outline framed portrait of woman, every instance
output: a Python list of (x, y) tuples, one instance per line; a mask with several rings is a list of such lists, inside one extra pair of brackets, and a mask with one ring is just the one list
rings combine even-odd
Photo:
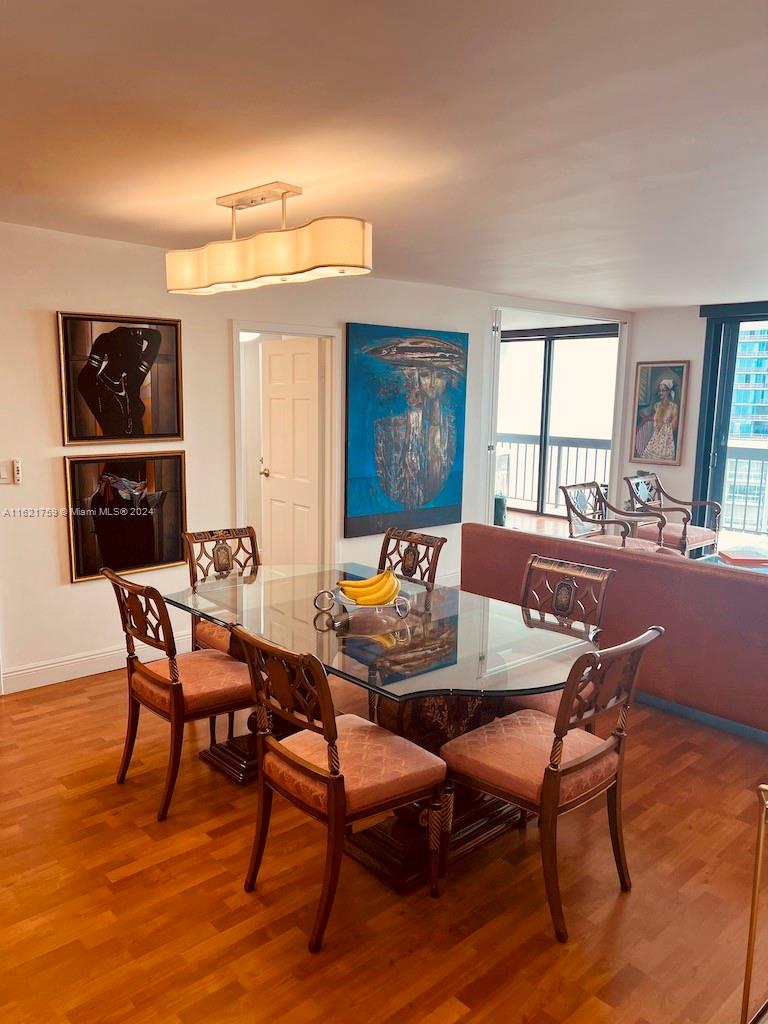
[(58, 322), (61, 366), (64, 445), (106, 442), (144, 442), (148, 440), (179, 440), (183, 439), (181, 356), (181, 321), (154, 318), (58, 312)]
[(682, 457), (682, 447), (688, 374), (690, 365), (688, 361), (659, 361), (655, 362), (638, 362), (636, 371), (633, 412), (634, 422), (630, 462), (660, 465), (680, 465)]

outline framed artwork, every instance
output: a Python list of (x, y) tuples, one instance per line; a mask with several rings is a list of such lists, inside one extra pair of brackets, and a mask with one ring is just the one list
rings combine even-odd
[(346, 456), (344, 537), (354, 537), (384, 533), (389, 526), (416, 529), (461, 521), (468, 334), (349, 323), (347, 328), (346, 361)]
[(181, 440), (183, 435), (181, 349), (181, 323), (177, 320), (58, 312), (58, 321), (62, 390), (64, 445), (110, 442), (142, 442), (146, 440)]
[(118, 572), (147, 570), (184, 563), (181, 533), (186, 529), (185, 473), (184, 452), (174, 452), (65, 457), (65, 468), (69, 517), (69, 540), (72, 583), (97, 578), (101, 568), (106, 566)]
[(690, 365), (688, 361), (657, 361), (637, 363), (633, 410), (634, 421), (631, 462), (659, 465), (680, 465), (682, 456), (683, 425), (685, 416), (687, 384)]

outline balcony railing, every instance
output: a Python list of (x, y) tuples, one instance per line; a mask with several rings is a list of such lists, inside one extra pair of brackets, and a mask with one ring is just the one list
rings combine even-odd
[[(550, 436), (546, 475), (545, 510), (551, 513), (566, 514), (559, 485), (594, 480), (607, 484), (610, 471), (611, 441), (607, 439)], [(496, 437), (496, 490), (506, 494), (508, 507), (535, 509), (537, 500), (539, 456), (539, 435), (499, 433)]]
[(768, 534), (768, 449), (728, 446), (723, 491), (721, 525), (723, 529), (756, 534)]

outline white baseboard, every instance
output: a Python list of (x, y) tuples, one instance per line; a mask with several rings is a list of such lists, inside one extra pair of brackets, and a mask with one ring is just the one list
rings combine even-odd
[[(2, 674), (2, 694), (10, 694), (123, 667), (126, 660), (126, 647), (122, 644), (111, 648), (67, 656), (63, 658), (42, 661), (4, 670)], [(154, 660), (162, 656), (162, 652), (143, 644), (136, 644), (136, 653), (143, 660)], [(191, 633), (175, 634), (176, 643), (179, 653), (190, 650), (191, 644)]]

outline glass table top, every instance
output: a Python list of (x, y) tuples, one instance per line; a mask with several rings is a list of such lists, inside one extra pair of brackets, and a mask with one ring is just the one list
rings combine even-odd
[(318, 611), (313, 600), (323, 590), (334, 589), (340, 577), (367, 578), (377, 571), (351, 562), (333, 568), (308, 565), (259, 566), (256, 572), (203, 580), (196, 586), (164, 597), (169, 604), (221, 625), (241, 624), (252, 632), (290, 650), (315, 654), (329, 672), (396, 700), (445, 695), (490, 696), (534, 694), (561, 689), (574, 662), (580, 655), (596, 649), (589, 631), (579, 624), (562, 625), (553, 620), (544, 621), (519, 606), (451, 588), (436, 587), (430, 593), (422, 585), (402, 581), (401, 592), (410, 600), (410, 612), (401, 619), (394, 608), (342, 607), (338, 602), (330, 612)]

